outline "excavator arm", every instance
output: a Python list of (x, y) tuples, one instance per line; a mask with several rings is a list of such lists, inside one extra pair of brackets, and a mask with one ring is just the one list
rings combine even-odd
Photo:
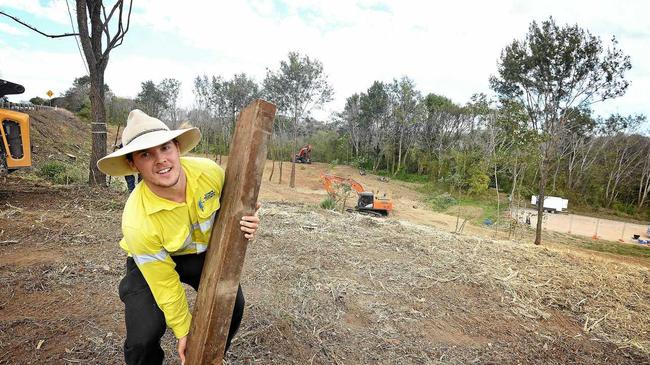
[(356, 191), (358, 193), (362, 193), (366, 191), (361, 184), (350, 178), (346, 178), (335, 175), (321, 173), (321, 180), (323, 181), (323, 185), (325, 189), (328, 193), (333, 194), (336, 192), (334, 186), (336, 184), (346, 184), (350, 186), (352, 190)]
[(352, 179), (330, 174), (321, 173), (320, 177), (323, 183), (324, 189), (330, 194), (336, 194), (336, 185), (344, 184), (349, 185), (351, 189), (357, 192), (359, 199), (357, 203), (357, 210), (378, 215), (387, 215), (393, 208), (392, 201), (388, 198), (375, 196), (373, 192), (366, 191), (360, 183)]

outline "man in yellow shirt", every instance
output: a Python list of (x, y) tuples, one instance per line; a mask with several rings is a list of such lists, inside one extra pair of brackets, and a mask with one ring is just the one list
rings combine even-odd
[[(224, 181), (224, 170), (213, 161), (205, 158), (181, 157), (199, 143), (201, 135), (197, 128), (171, 130), (162, 122), (136, 109), (130, 113), (122, 137), (123, 147), (98, 161), (99, 170), (116, 177), (140, 172), (143, 183), (138, 184), (128, 198), (123, 212), (121, 248), (127, 253), (126, 274), (119, 286), (119, 295), (125, 306), (126, 338), (124, 346), (126, 364), (162, 364), (164, 354), (159, 341), (169, 326), (178, 340), (179, 357), (184, 362), (187, 337), (191, 322), (191, 316), (182, 283), (190, 284), (197, 291), (215, 216), (220, 206), (219, 200)], [(238, 291), (226, 348), (239, 327), (244, 310), (244, 297), (240, 286)], [(253, 238), (260, 220), (256, 215), (241, 217), (241, 229), (248, 240)]]

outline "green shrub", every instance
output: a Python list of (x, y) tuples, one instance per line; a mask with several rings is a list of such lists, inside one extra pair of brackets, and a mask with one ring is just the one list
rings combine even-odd
[(487, 191), (490, 178), (486, 175), (482, 173), (475, 173), (470, 176), (467, 182), (469, 186), (468, 191), (471, 194), (479, 194)]
[(59, 161), (50, 161), (41, 166), (38, 172), (39, 176), (53, 183), (63, 185), (83, 181), (84, 178), (83, 173), (78, 167)]
[(451, 206), (458, 204), (457, 200), (452, 196), (448, 193), (444, 193), (442, 194), (433, 196), (433, 197), (429, 199), (429, 201), (433, 206), (436, 209), (440, 210), (444, 210)]
[(333, 210), (336, 208), (336, 201), (332, 197), (328, 197), (321, 201), (320, 206), (322, 209)]
[(617, 212), (623, 213), (626, 215), (634, 215), (636, 211), (636, 207), (632, 204), (627, 204), (618, 202), (614, 202), (611, 208)]

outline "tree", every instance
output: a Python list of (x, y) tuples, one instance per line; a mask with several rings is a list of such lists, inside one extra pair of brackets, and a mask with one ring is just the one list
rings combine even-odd
[(221, 76), (208, 77), (207, 75), (197, 76), (194, 80), (194, 92), (200, 113), (205, 115), (212, 121), (204, 133), (213, 132), (211, 136), (218, 155), (228, 153), (238, 114), (247, 105), (259, 96), (259, 88), (256, 82), (246, 74), (234, 74), (232, 79), (226, 80)]
[(544, 196), (547, 182), (549, 162), (554, 160), (558, 145), (557, 139), (552, 137), (562, 132), (567, 120), (567, 114), (572, 108), (579, 107), (583, 108), (597, 102), (623, 95), (628, 85), (624, 77), (625, 72), (631, 68), (629, 57), (623, 54), (617, 47), (616, 39), (612, 38), (611, 48), (604, 49), (600, 38), (582, 29), (577, 25), (559, 27), (552, 17), (540, 24), (533, 21), (524, 40), (515, 40), (502, 51), (498, 66), (498, 75), (490, 78), (490, 85), (502, 99), (514, 99), (524, 105), (528, 119), (528, 126), (539, 134), (542, 140), (538, 145), (539, 167), (538, 217), (535, 244), (541, 244), (541, 234)]
[(231, 80), (224, 82), (223, 89), (224, 90), (223, 95), (226, 112), (231, 116), (233, 131), (239, 112), (259, 95), (259, 88), (256, 82), (244, 73), (239, 74), (235, 74)]
[(90, 102), (89, 96), (90, 92), (90, 79), (88, 75), (86, 75), (79, 77), (75, 78), (71, 87), (70, 87), (64, 92), (62, 100), (65, 108), (75, 113), (81, 110), (84, 106), (89, 104)]
[(366, 93), (361, 95), (360, 100), (360, 120), (362, 124), (366, 125), (369, 130), (369, 146), (371, 154), (374, 158), (373, 165), (373, 171), (378, 170), (385, 148), (386, 125), (388, 122), (388, 117), (390, 106), (390, 102), (386, 86), (383, 82), (375, 81), (367, 91)]
[(362, 132), (362, 129), (360, 117), (360, 95), (356, 93), (346, 99), (346, 103), (343, 112), (339, 113), (338, 117), (344, 122), (349, 137), (349, 141), (355, 158), (359, 157), (361, 145), (361, 139), (369, 137), (367, 134)]
[(321, 62), (315, 59), (311, 59), (307, 56), (302, 56), (296, 52), (290, 52), (286, 61), (281, 61), (279, 69), (275, 71), (267, 70), (264, 86), (266, 92), (271, 100), (275, 102), (284, 113), (288, 113), (293, 120), (293, 140), (292, 163), (290, 182), (290, 187), (295, 187), (295, 160), (293, 156), (297, 151), (297, 133), (300, 120), (310, 115), (311, 110), (333, 99), (333, 89), (329, 84), (323, 70), (323, 66)]
[[(91, 81), (89, 75), (84, 75), (74, 79), (72, 86), (65, 91), (61, 100), (61, 106), (76, 113), (80, 112), (83, 108), (90, 108), (90, 95)], [(110, 93), (110, 89), (108, 85), (104, 83), (104, 90), (105, 95)]]
[[(633, 135), (629, 136), (621, 132), (611, 137), (611, 142), (604, 156), (607, 162), (603, 165), (608, 166), (607, 173), (607, 182), (604, 194), (605, 202), (605, 207), (611, 207), (615, 199), (619, 196), (621, 184), (630, 177), (634, 171), (638, 170), (644, 162), (642, 154), (645, 152), (643, 148), (644, 138), (638, 135)], [(606, 125), (616, 125), (623, 126), (627, 129), (634, 130), (642, 123), (645, 122), (645, 116), (640, 115), (623, 117), (617, 114), (613, 114), (605, 121)]]
[(415, 83), (409, 78), (405, 76), (398, 80), (394, 80), (390, 87), (390, 95), (393, 106), (391, 115), (394, 123), (394, 137), (396, 138), (397, 164), (394, 168), (393, 175), (396, 175), (401, 170), (402, 160), (406, 161), (406, 155), (413, 138), (414, 130), (413, 126), (421, 122), (423, 115), (423, 106), (421, 102), (421, 96), (419, 91), (415, 89)]
[(30, 102), (31, 103), (35, 105), (44, 105), (46, 101), (42, 98), (37, 96), (38, 97), (34, 97), (29, 100)]
[(164, 119), (168, 120), (172, 126), (176, 126), (178, 122), (177, 106), (178, 102), (178, 98), (180, 93), (181, 82), (179, 80), (172, 78), (164, 78), (158, 85), (158, 89), (163, 93), (165, 101), (164, 103), (166, 107), (164, 111)]
[(465, 133), (469, 133), (469, 127), (472, 122), (472, 118), (471, 114), (467, 112), (467, 109), (455, 104), (448, 98), (444, 96), (431, 93), (425, 97), (423, 102), (425, 111), (425, 115), (421, 131), (422, 145), (428, 154), (435, 158), (435, 175), (436, 179), (442, 178), (442, 171), (448, 151), (463, 145), (460, 141)]
[(149, 80), (141, 83), (141, 90), (138, 94), (136, 100), (136, 106), (143, 110), (144, 112), (153, 117), (158, 118), (162, 118), (162, 113), (168, 108), (167, 101), (167, 96), (164, 90), (161, 90), (153, 81)]
[[(102, 0), (76, 0), (76, 13), (78, 33), (69, 33), (57, 35), (47, 34), (23, 22), (19, 19), (1, 11), (0, 14), (11, 18), (15, 21), (47, 37), (56, 38), (71, 36), (78, 36), (81, 43), (90, 79), (90, 99), (93, 119), (92, 124), (92, 148), (89, 166), (89, 184), (94, 185), (98, 184), (106, 185), (106, 177), (97, 167), (97, 161), (106, 155), (107, 134), (106, 115), (104, 100), (105, 92), (103, 87), (104, 83), (104, 75), (111, 51), (122, 44), (124, 37), (129, 29), (132, 6), (132, 0), (128, 0), (128, 9), (124, 10), (125, 0), (117, 0), (108, 12)], [(115, 20), (116, 24), (111, 25), (111, 20)], [(103, 44), (104, 37), (107, 42)]]
[(112, 94), (108, 101), (107, 106), (107, 119), (109, 123), (116, 124), (120, 125), (125, 123), (131, 110), (135, 109), (135, 102), (133, 99), (118, 97)]

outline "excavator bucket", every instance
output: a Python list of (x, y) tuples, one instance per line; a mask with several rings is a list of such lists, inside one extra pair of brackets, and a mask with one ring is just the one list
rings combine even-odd
[(21, 85), (4, 80), (0, 79), (0, 97), (3, 97), (7, 95), (22, 94), (25, 90), (23, 86)]

